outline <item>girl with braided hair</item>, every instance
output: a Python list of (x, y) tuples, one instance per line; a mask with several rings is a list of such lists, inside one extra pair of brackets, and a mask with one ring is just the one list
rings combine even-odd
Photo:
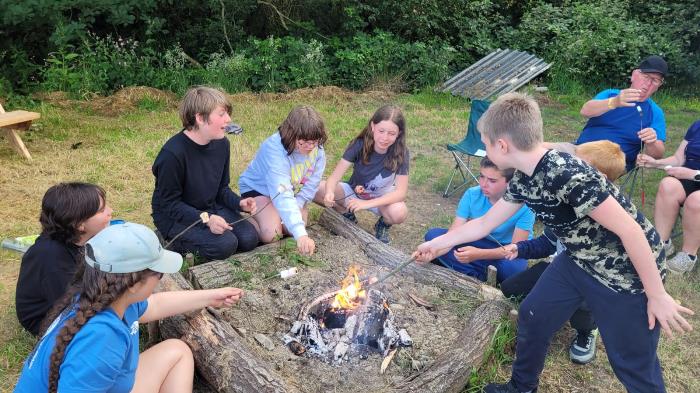
[(194, 364), (191, 351), (185, 343), (176, 339), (166, 340), (139, 354), (139, 324), (148, 322), (209, 306), (231, 306), (239, 300), (243, 293), (238, 288), (224, 288), (207, 290), (152, 293), (164, 273), (175, 273), (181, 268), (182, 258), (179, 254), (162, 249), (154, 232), (140, 224), (124, 223), (107, 227), (86, 243), (82, 278), (70, 288), (63, 299), (57, 303), (47, 319), (55, 317), (26, 361), (14, 392), (160, 392), (191, 392)]

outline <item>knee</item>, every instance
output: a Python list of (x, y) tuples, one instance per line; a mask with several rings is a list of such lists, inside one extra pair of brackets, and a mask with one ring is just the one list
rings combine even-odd
[(218, 260), (225, 259), (235, 253), (238, 247), (238, 239), (232, 232), (227, 231), (216, 237), (214, 241), (202, 250), (202, 256), (211, 260)]
[(693, 216), (697, 217), (700, 213), (700, 192), (697, 191), (690, 194), (685, 201), (684, 206), (684, 216)]
[(251, 230), (247, 231), (237, 234), (238, 241), (238, 245), (237, 252), (243, 252), (250, 251), (256, 247), (259, 241), (259, 237), (256, 231), (252, 227)]
[(183, 341), (179, 339), (168, 339), (158, 344), (164, 349), (167, 356), (174, 360), (180, 361), (182, 360), (190, 362), (193, 362), (193, 355), (190, 347)]
[(260, 227), (259, 237), (259, 241), (263, 243), (269, 243), (276, 240), (280, 236), (283, 234), (283, 229), (281, 223), (274, 225), (264, 225), (259, 223)]
[(381, 213), (385, 218), (388, 223), (395, 224), (400, 224), (406, 220), (408, 213), (407, 205), (403, 202), (398, 202), (390, 205), (381, 211)]
[(657, 198), (671, 198), (680, 196), (683, 191), (681, 184), (679, 180), (673, 177), (666, 177), (660, 181), (658, 191)]
[(424, 237), (425, 241), (429, 241), (447, 232), (447, 230), (443, 228), (430, 228), (426, 233)]

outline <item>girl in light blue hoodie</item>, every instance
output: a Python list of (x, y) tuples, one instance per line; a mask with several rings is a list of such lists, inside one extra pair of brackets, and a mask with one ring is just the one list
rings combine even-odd
[(253, 197), (259, 209), (272, 201), (273, 206), (262, 210), (254, 216), (254, 224), (263, 243), (270, 243), (284, 232), (292, 235), (296, 241), (299, 252), (306, 255), (313, 254), (316, 245), (308, 235), (305, 226), (308, 216), (307, 204), (312, 201), (317, 190), (325, 167), (325, 154), (323, 146), (328, 138), (322, 118), (314, 109), (308, 106), (299, 106), (292, 110), (276, 132), (262, 143), (253, 160), (239, 178), (239, 187), (243, 198)]

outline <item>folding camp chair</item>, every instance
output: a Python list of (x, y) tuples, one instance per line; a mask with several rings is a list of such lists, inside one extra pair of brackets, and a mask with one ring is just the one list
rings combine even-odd
[[(468, 124), (467, 132), (463, 140), (456, 144), (447, 144), (447, 148), (452, 154), (455, 161), (455, 166), (442, 197), (448, 197), (461, 189), (466, 187), (472, 180), (478, 183), (478, 180), (471, 168), (471, 158), (476, 157), (483, 158), (486, 154), (485, 147), (481, 141), (480, 134), (477, 128), (477, 122), (490, 105), (489, 101), (473, 99), (471, 105), (470, 114)], [(452, 187), (453, 180), (458, 171), (462, 178), (462, 183)], [(466, 177), (468, 173), (472, 178)]]

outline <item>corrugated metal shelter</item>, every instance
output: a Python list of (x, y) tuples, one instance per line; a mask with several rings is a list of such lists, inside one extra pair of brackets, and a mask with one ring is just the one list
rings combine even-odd
[(474, 99), (487, 100), (491, 97), (495, 97), (516, 90), (552, 66), (549, 63), (527, 52), (498, 49), (443, 83), (439, 91), (450, 92), (455, 95), (460, 95)]

